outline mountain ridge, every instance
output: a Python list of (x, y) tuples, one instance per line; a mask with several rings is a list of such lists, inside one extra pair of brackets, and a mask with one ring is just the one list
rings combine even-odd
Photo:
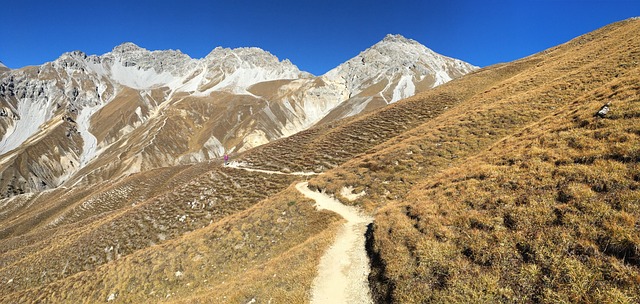
[[(375, 88), (354, 98), (345, 83), (323, 76), (316, 77), (300, 70), (288, 60), (280, 60), (270, 53), (258, 48), (216, 48), (203, 58), (194, 59), (178, 50), (150, 51), (127, 41), (102, 55), (88, 55), (80, 51), (67, 52), (47, 64), (10, 71), (0, 79), (0, 104), (6, 116), (0, 117), (1, 153), (5, 153), (0, 188), (6, 187), (5, 195), (48, 189), (70, 182), (93, 179), (102, 180), (153, 168), (197, 162), (220, 157), (226, 152), (242, 151), (303, 130), (320, 121), (331, 121), (369, 109), (385, 105), (387, 101), (379, 103), (371, 102), (385, 97), (380, 93), (376, 96)], [(396, 61), (378, 63), (376, 69), (368, 68), (370, 78), (367, 83), (357, 83), (358, 90), (379, 86), (376, 82), (384, 82), (388, 94), (400, 84), (412, 86), (413, 80), (397, 75)], [(26, 162), (39, 173), (17, 168), (19, 162)], [(50, 138), (55, 138), (57, 149), (43, 143)], [(127, 146), (125, 150), (138, 152), (124, 154), (117, 149)], [(99, 175), (95, 177), (73, 176), (81, 173)], [(332, 113), (338, 106), (347, 112)], [(33, 156), (23, 159), (23, 152)], [(401, 52), (399, 46), (390, 53)], [(375, 78), (377, 68), (382, 76)], [(414, 89), (404, 95), (416, 93)], [(402, 57), (398, 54), (387, 57)]]

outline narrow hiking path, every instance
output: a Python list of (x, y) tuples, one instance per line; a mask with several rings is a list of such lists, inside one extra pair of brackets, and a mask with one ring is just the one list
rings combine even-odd
[(296, 189), (307, 197), (316, 201), (316, 208), (320, 210), (325, 209), (338, 213), (347, 221), (340, 230), (333, 244), (322, 257), (318, 269), (318, 276), (314, 279), (311, 294), (311, 303), (325, 303), (329, 304), (340, 303), (373, 303), (370, 292), (368, 281), (368, 277), (370, 270), (369, 262), (365, 248), (365, 233), (367, 225), (372, 222), (372, 218), (361, 214), (356, 207), (344, 205), (334, 198), (324, 193), (309, 190), (307, 181), (296, 184)]
[[(341, 228), (334, 242), (321, 258), (318, 268), (318, 273), (313, 282), (311, 293), (311, 303), (316, 304), (359, 303), (373, 303), (368, 282), (368, 276), (370, 272), (369, 260), (365, 248), (365, 234), (368, 224), (372, 222), (373, 218), (362, 214), (356, 207), (344, 205), (336, 199), (324, 193), (310, 190), (307, 182), (296, 183), (296, 189), (306, 197), (312, 199), (316, 202), (315, 207), (319, 210), (326, 209), (337, 213), (347, 221)], [(314, 172), (295, 172), (289, 173), (250, 168), (238, 162), (230, 162), (227, 167), (260, 173), (308, 176), (319, 174)]]
[(248, 167), (243, 163), (233, 161), (228, 164), (224, 166), (226, 167), (235, 168), (252, 172), (256, 172), (270, 174), (290, 175), (301, 176), (308, 176), (319, 175), (319, 173), (311, 172), (288, 172), (274, 171), (259, 169), (250, 168)]

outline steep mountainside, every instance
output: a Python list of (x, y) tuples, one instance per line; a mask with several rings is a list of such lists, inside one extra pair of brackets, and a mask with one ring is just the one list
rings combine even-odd
[[(321, 256), (341, 228), (342, 220), (332, 212), (315, 210), (313, 203), (295, 189), (294, 184), (306, 178), (311, 188), (333, 195), (344, 203), (360, 207), (375, 218), (366, 233), (371, 270), (369, 284), (376, 303), (460, 302), (464, 303), (639, 302), (640, 196), (640, 129), (640, 19), (621, 21), (527, 58), (478, 70), (442, 85), (368, 113), (322, 124), (232, 156), (246, 168), (279, 171), (278, 175), (223, 166), (215, 161), (160, 168), (127, 175), (118, 180), (95, 180), (85, 185), (23, 194), (0, 201), (0, 302), (64, 302), (281, 303), (307, 303)], [(247, 92), (268, 94), (268, 88), (311, 83), (303, 79), (264, 82), (247, 88)], [(287, 174), (298, 171), (324, 173), (313, 177)], [(606, 104), (610, 112), (600, 116), (594, 115)], [(348, 193), (362, 194), (354, 199)]]
[[(215, 49), (203, 59), (193, 59), (179, 51), (149, 51), (127, 42), (100, 56), (90, 56), (78, 51), (65, 54), (58, 59), (45, 65), (9, 71), (0, 77), (0, 162), (0, 191), (4, 197), (50, 189), (63, 185), (83, 184), (119, 178), (126, 175), (155, 168), (199, 162), (220, 157), (226, 152), (239, 152), (303, 130), (323, 119), (330, 121), (345, 115), (326, 116), (355, 93), (386, 79), (394, 79), (406, 74), (404, 66), (416, 62), (423, 69), (430, 68), (429, 73), (453, 73), (449, 79), (463, 74), (474, 67), (455, 61), (463, 68), (451, 72), (439, 61), (429, 61), (444, 57), (431, 53), (429, 58), (415, 52), (428, 50), (416, 42), (395, 36), (384, 40), (371, 49), (384, 49), (384, 60), (372, 60), (373, 66), (367, 65), (367, 84), (347, 82), (333, 77), (316, 77), (301, 71), (288, 60), (280, 61), (274, 56), (258, 48)], [(364, 108), (356, 105), (348, 115), (357, 114)], [(413, 93), (417, 90), (404, 90), (400, 97)], [(403, 60), (405, 53), (417, 54)], [(361, 96), (379, 94), (372, 91)], [(331, 75), (345, 74), (331, 71)]]

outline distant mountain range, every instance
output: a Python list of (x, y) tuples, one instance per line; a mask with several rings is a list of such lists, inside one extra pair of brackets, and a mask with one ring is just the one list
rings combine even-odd
[(437, 54), (419, 43), (398, 35), (389, 35), (380, 42), (325, 74), (317, 77), (300, 70), (288, 60), (281, 61), (270, 53), (258, 48), (227, 49), (218, 47), (202, 59), (193, 59), (177, 50), (149, 51), (131, 43), (125, 43), (114, 48), (111, 52), (98, 56), (76, 51), (64, 54), (54, 62), (14, 70), (0, 69), (0, 192), (5, 196), (36, 191), (93, 180), (106, 180), (145, 170), (218, 158), (225, 153), (240, 152), (306, 129), (315, 124), (333, 121), (384, 106), (461, 76), (477, 68), (467, 63)]

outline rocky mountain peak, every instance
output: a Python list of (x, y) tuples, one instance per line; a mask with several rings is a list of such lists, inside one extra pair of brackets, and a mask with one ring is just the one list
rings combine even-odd
[(149, 51), (143, 48), (142, 48), (135, 44), (131, 42), (126, 42), (119, 45), (114, 48), (113, 47), (112, 53), (117, 54), (121, 54), (133, 52), (145, 51)]
[(159, 74), (164, 72), (168, 72), (175, 76), (184, 75), (197, 64), (197, 60), (193, 59), (179, 50), (160, 50), (152, 51), (142, 48), (131, 42), (126, 42), (114, 48), (112, 52), (99, 56), (108, 62), (119, 61), (125, 67), (135, 67), (141, 70), (148, 70), (152, 69)]
[(77, 50), (76, 51), (68, 52), (63, 54), (53, 62), (59, 64), (60, 66), (67, 67), (69, 66), (76, 67), (84, 66), (83, 62), (95, 60), (96, 56), (89, 56), (85, 53), (81, 51)]
[[(282, 60), (269, 52), (257, 47), (247, 47), (231, 49), (230, 48), (216, 47), (203, 60), (210, 70), (221, 70), (228, 75), (233, 74), (237, 74), (238, 80), (234, 77), (230, 78), (228, 83), (223, 83), (224, 86), (231, 84), (242, 87), (262, 81), (277, 79), (304, 78), (313, 76), (306, 72), (300, 71), (298, 67), (286, 59)], [(254, 72), (245, 72), (253, 69)], [(244, 82), (244, 85), (239, 84)], [(256, 72), (259, 70), (263, 72)]]
[(325, 74), (331, 78), (346, 76), (345, 73), (350, 75), (362, 77), (369, 77), (376, 76), (371, 73), (380, 73), (382, 68), (383, 73), (389, 70), (397, 70), (398, 68), (410, 66), (419, 61), (422, 56), (436, 54), (416, 41), (408, 39), (401, 35), (396, 35), (388, 34), (384, 39), (363, 51), (355, 57), (351, 59)]
[[(433, 79), (433, 83), (427, 86), (436, 86), (477, 68), (467, 63), (438, 54), (416, 41), (397, 34), (395, 35), (389, 34), (382, 40), (341, 65), (326, 73), (325, 78), (344, 83), (351, 96), (356, 95), (373, 83), (382, 83), (390, 84), (396, 82), (396, 89), (391, 99), (385, 99), (391, 103), (415, 94), (415, 85), (425, 79)], [(398, 76), (404, 79), (399, 82), (397, 81)]]
[(168, 59), (175, 58), (181, 61), (188, 61), (193, 59), (191, 57), (183, 53), (179, 50), (160, 50), (150, 51), (144, 48), (140, 47), (133, 43), (127, 42), (115, 47), (111, 52), (102, 56), (110, 55), (122, 58), (142, 58), (160, 61)]
[(238, 67), (254, 67), (271, 68), (281, 66), (297, 70), (299, 69), (287, 59), (281, 61), (274, 55), (269, 52), (257, 47), (245, 47), (232, 49), (228, 48), (217, 47), (207, 55), (204, 59), (210, 63), (208, 64)]
[(438, 55), (430, 49), (415, 40), (406, 38), (404, 36), (397, 34), (396, 35), (388, 34), (385, 38), (360, 54), (364, 56), (373, 56), (369, 53), (378, 53), (390, 59), (405, 57), (410, 57), (412, 61), (417, 57), (428, 55)]
[(397, 43), (416, 44), (420, 44), (416, 41), (411, 39), (409, 39), (399, 34), (387, 34), (383, 39), (381, 42), (390, 43)]

